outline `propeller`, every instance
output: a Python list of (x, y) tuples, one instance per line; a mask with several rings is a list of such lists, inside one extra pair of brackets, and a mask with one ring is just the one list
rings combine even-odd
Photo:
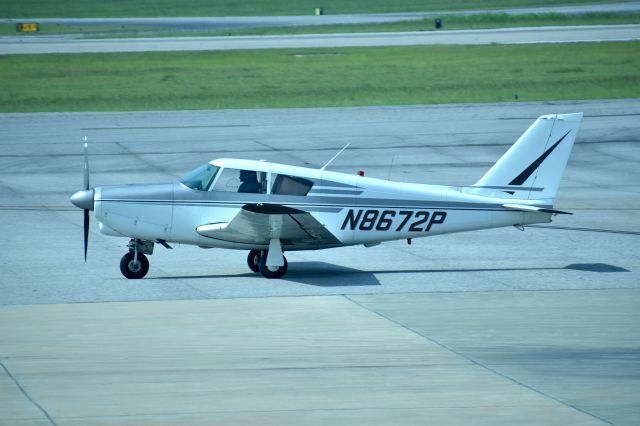
[(88, 153), (88, 146), (87, 139), (85, 136), (84, 151), (84, 189), (73, 194), (70, 199), (71, 203), (83, 210), (84, 213), (83, 222), (84, 261), (86, 262), (87, 257), (88, 242), (90, 218), (90, 211), (94, 209), (94, 190), (90, 188)]

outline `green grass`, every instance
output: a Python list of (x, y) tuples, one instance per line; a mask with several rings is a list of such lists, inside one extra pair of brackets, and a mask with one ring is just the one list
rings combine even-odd
[(598, 3), (612, 3), (620, 0), (587, 1), (583, 0), (461, 0), (333, 0), (181, 0), (72, 0), (58, 1), (36, 0), (0, 0), (0, 18), (12, 18), (102, 17), (219, 16), (297, 15), (314, 14), (315, 7), (323, 7), (327, 14), (397, 12), (499, 8)]
[(520, 101), (640, 97), (640, 42), (530, 45), (442, 46), (238, 51), (4, 56), (0, 57), (0, 108), (1, 112), (149, 110), (386, 105), (512, 101), (517, 93)]
[[(318, 34), (333, 33), (378, 32), (435, 31), (433, 18), (420, 20), (380, 24), (340, 25), (262, 28), (231, 30), (173, 30), (165, 28), (121, 25), (115, 26), (106, 26), (47, 24), (41, 24), (39, 34), (81, 34), (88, 38), (151, 37), (203, 36)], [(640, 12), (622, 13), (602, 13), (589, 13), (577, 15), (569, 15), (552, 13), (516, 15), (496, 14), (487, 14), (468, 16), (448, 16), (443, 18), (444, 29), (449, 30), (520, 27), (574, 25), (595, 25), (640, 24)], [(0, 24), (0, 35), (24, 35), (16, 31), (15, 24)]]
[[(510, 15), (504, 14), (492, 14), (468, 16), (449, 16), (442, 18), (443, 30), (455, 30), (501, 28), (554, 26), (603, 25), (640, 24), (640, 11), (629, 13), (589, 13), (578, 15), (568, 15), (551, 13), (541, 14)], [(184, 36), (228, 36), (251, 35), (285, 35), (308, 34), (347, 33), (393, 32), (426, 31), (435, 31), (433, 18), (420, 20), (378, 24), (334, 25), (262, 28), (231, 30), (193, 30), (146, 32), (140, 34), (130, 33), (119, 35), (102, 35), (98, 38), (165, 36), (169, 37)]]

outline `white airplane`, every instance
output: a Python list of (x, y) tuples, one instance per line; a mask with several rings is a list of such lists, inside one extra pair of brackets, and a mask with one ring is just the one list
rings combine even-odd
[(571, 214), (553, 209), (554, 200), (582, 118), (582, 113), (541, 116), (476, 184), (461, 187), (392, 182), (368, 177), (327, 171), (326, 167), (333, 159), (319, 170), (260, 161), (232, 159), (217, 159), (195, 169), (176, 182), (156, 184), (90, 187), (86, 142), (85, 153), (84, 189), (73, 194), (70, 202), (84, 210), (84, 253), (86, 262), (89, 224), (89, 210), (93, 210), (102, 234), (129, 238), (128, 251), (120, 262), (121, 273), (128, 279), (144, 278), (150, 268), (146, 255), (152, 254), (155, 242), (171, 249), (170, 242), (206, 247), (249, 250), (247, 261), (250, 269), (268, 278), (281, 278), (289, 267), (283, 253), (287, 251), (323, 249), (361, 244), (368, 247), (386, 241), (406, 239), (409, 243), (416, 238), (456, 232), (548, 222), (557, 214)]

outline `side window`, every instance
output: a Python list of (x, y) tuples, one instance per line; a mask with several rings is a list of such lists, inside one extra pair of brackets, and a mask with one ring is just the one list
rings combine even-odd
[(231, 169), (225, 168), (219, 176), (211, 190), (214, 191), (230, 192), (253, 193), (266, 193), (266, 173), (262, 172), (258, 172), (251, 170), (247, 170)]
[(273, 179), (272, 194), (306, 196), (313, 185), (312, 181), (300, 177), (284, 175), (272, 175), (276, 178)]

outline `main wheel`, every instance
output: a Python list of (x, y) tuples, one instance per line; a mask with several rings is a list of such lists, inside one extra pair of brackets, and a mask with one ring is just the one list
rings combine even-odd
[(281, 278), (286, 272), (288, 268), (288, 263), (286, 257), (283, 256), (284, 261), (284, 265), (277, 268), (274, 272), (267, 267), (266, 262), (267, 257), (267, 253), (265, 250), (260, 257), (259, 268), (261, 274), (265, 277), (271, 279), (277, 278)]
[(247, 260), (248, 265), (251, 271), (256, 272), (260, 272), (260, 268), (259, 264), (261, 255), (261, 252), (258, 250), (251, 250), (248, 255)]
[(126, 278), (131, 279), (140, 279), (144, 277), (147, 273), (149, 269), (149, 262), (147, 258), (144, 254), (139, 252), (137, 256), (137, 261), (138, 262), (134, 261), (135, 254), (132, 250), (122, 257), (120, 264), (120, 269), (122, 273)]

